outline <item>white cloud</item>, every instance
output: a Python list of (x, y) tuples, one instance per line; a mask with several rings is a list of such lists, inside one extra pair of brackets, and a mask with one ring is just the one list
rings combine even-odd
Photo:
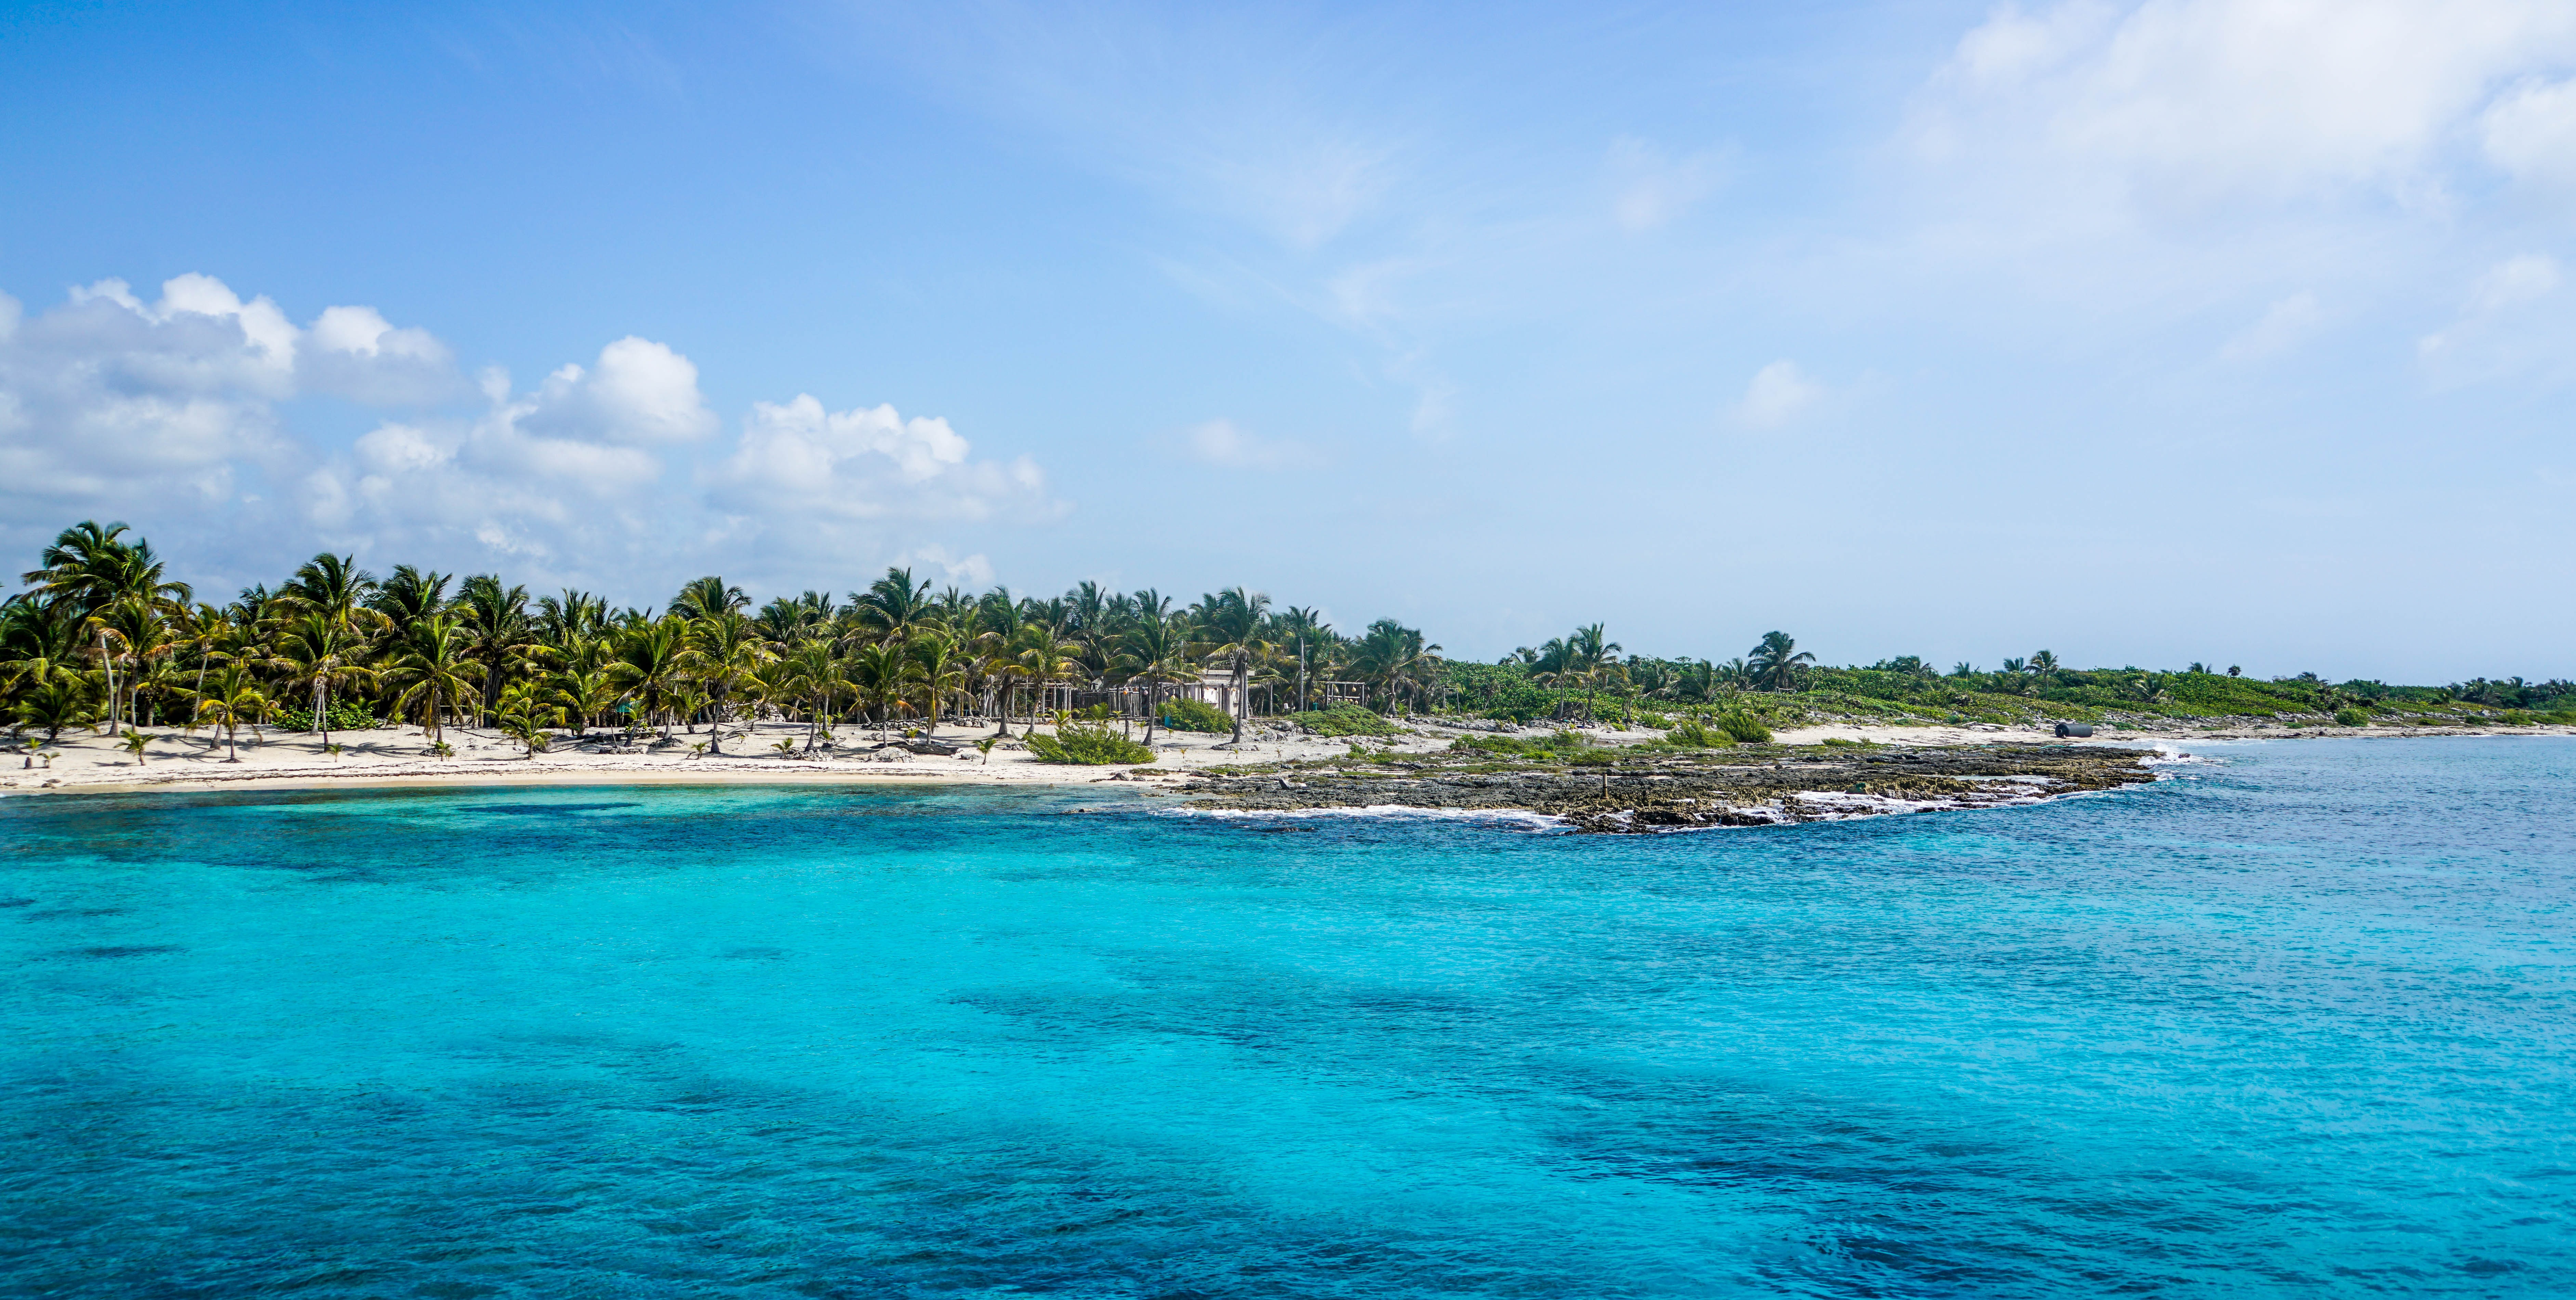
[(2563, 278), (2557, 259), (2544, 254), (2526, 254), (2502, 260), (2481, 273), (2470, 286), (2459, 315), (2451, 325), (2418, 340), (2418, 356), (2435, 379), (2448, 383), (2471, 382), (2538, 364), (2562, 369), (2570, 330), (2562, 312), (2551, 314), (2539, 305), (2555, 297)]
[(2547, 81), (2531, 80), (2498, 97), (2482, 117), (2479, 128), (2487, 158), (2519, 179), (2560, 187), (2576, 186), (2576, 80)]
[(1674, 159), (1643, 140), (1622, 137), (1611, 144), (1606, 165), (1613, 189), (1612, 212), (1621, 228), (1634, 232), (1657, 228), (1674, 220), (1713, 191), (1719, 180), (1719, 166), (1710, 154)]
[(2259, 321), (2228, 341), (2220, 351), (2220, 359), (2235, 362), (2260, 360), (2289, 350), (2313, 333), (2323, 319), (2317, 300), (2312, 293), (2303, 291), (2273, 302)]
[[(632, 336), (608, 343), (589, 365), (563, 365), (523, 392), (496, 366), (481, 373), (476, 405), (445, 342), (364, 306), (332, 306), (300, 329), (267, 297), (245, 300), (212, 276), (176, 277), (149, 303), (120, 281), (104, 280), (31, 317), (0, 293), (0, 531), (44, 535), (85, 514), (151, 520), (177, 537), (238, 528), (256, 551), (326, 545), (459, 567), (513, 561), (531, 579), (583, 576), (592, 583), (725, 565), (893, 554), (922, 523), (1053, 519), (1063, 512), (1034, 461), (981, 459), (943, 418), (901, 418), (890, 406), (831, 413), (812, 397), (755, 405), (728, 447), (700, 449), (724, 427), (705, 401), (695, 363), (665, 343)], [(318, 452), (284, 433), (283, 411), (304, 392), (419, 409), (380, 422), (337, 452)], [(930, 547), (915, 552), (963, 581), (989, 581), (990, 561)]]
[(2190, 207), (2233, 199), (2291, 201), (2353, 188), (2417, 199), (2439, 188), (2442, 151), (2504, 82), (2551, 68), (2576, 53), (2576, 9), (2555, 0), (2474, 0), (2437, 6), (2394, 0), (2154, 0), (2122, 10), (2087, 0), (2028, 14), (2008, 4), (1966, 35), (1923, 107), (1916, 138), (1928, 156), (1944, 161), (2013, 160), (2036, 169), (2035, 178), (2079, 193), (2098, 185), (2151, 208)]
[(1788, 423), (1813, 407), (1825, 394), (1825, 389), (1805, 374), (1794, 362), (1784, 359), (1762, 367), (1749, 382), (1744, 397), (1734, 410), (1740, 423), (1759, 428), (1774, 428)]
[(778, 514), (837, 521), (896, 519), (982, 520), (1008, 512), (1049, 513), (1043, 472), (1025, 457), (1006, 463), (972, 460), (970, 443), (940, 418), (902, 418), (891, 405), (829, 413), (812, 395), (801, 395), (785, 403), (755, 402), (736, 451), (707, 477), (713, 498), (723, 508), (755, 519)]
[(1269, 471), (1285, 468), (1301, 457), (1304, 449), (1293, 443), (1261, 438), (1244, 430), (1230, 420), (1220, 418), (1194, 426), (1183, 433), (1181, 441), (1185, 454), (1201, 463), (1221, 468)]
[(957, 558), (946, 546), (930, 544), (914, 548), (897, 556), (891, 563), (901, 567), (933, 565), (942, 571), (948, 584), (961, 586), (970, 590), (990, 586), (995, 576), (995, 571), (987, 556), (980, 553)]
[(629, 335), (602, 348), (594, 370), (567, 364), (548, 376), (521, 417), (530, 428), (571, 437), (592, 438), (632, 445), (664, 445), (697, 441), (717, 431), (721, 422), (706, 406), (697, 384), (698, 371), (693, 363), (664, 344)]

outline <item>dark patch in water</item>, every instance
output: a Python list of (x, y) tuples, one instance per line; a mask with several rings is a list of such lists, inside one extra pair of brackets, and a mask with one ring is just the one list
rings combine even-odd
[(521, 816), (546, 816), (604, 811), (636, 807), (634, 802), (602, 802), (596, 803), (521, 805), (510, 804), (488, 805), (470, 805), (459, 808), (459, 812)]
[(32, 920), (40, 919), (81, 918), (127, 915), (132, 909), (118, 907), (80, 909), (62, 908), (49, 909), (28, 913), (25, 919)]
[(1315, 833), (1319, 828), (1308, 826), (1267, 826), (1253, 828), (1255, 833), (1268, 834)]
[(785, 949), (772, 946), (746, 946), (729, 949), (720, 954), (720, 958), (729, 959), (756, 960), (776, 960), (785, 958), (787, 954)]
[(0, 899), (0, 908), (12, 908), (30, 906), (37, 901), (31, 898), (16, 898)]
[(182, 945), (161, 944), (157, 945), (127, 945), (90, 947), (67, 950), (56, 955), (64, 957), (102, 960), (167, 954), (185, 951)]

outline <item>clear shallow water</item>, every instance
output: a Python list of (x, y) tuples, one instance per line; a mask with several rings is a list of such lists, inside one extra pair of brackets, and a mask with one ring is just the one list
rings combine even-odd
[(2576, 911), (2576, 743), (2455, 739), (2212, 746), (2229, 761), (2154, 788), (2016, 810), (1648, 839), (1538, 835), (1449, 823), (1064, 815), (1104, 799), (965, 792), (669, 788), (28, 798), (0, 801), (0, 1294), (158, 1296), (1625, 1296), (2562, 1295), (2576, 1292)]

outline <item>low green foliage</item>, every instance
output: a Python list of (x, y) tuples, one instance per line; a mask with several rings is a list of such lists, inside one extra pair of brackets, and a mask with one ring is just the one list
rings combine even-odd
[(1397, 734), (1397, 729), (1377, 714), (1354, 706), (1343, 705), (1331, 709), (1297, 715), (1297, 720), (1312, 734), (1328, 737), (1345, 737), (1354, 735), (1385, 736)]
[(1771, 730), (1759, 720), (1744, 712), (1731, 712), (1716, 718), (1717, 727), (1737, 743), (1753, 744), (1768, 743), (1774, 738)]
[[(325, 711), (328, 729), (334, 731), (373, 729), (385, 725), (363, 703), (335, 699)], [(311, 709), (287, 707), (277, 710), (274, 725), (286, 731), (311, 731), (313, 719)]]
[(2501, 725), (2512, 726), (2531, 726), (2538, 720), (2529, 712), (2517, 709), (2505, 711), (2497, 720)]
[(2338, 725), (2348, 727), (2361, 727), (2369, 725), (2372, 716), (2365, 710), (2357, 708), (2344, 708), (2334, 714), (2334, 720)]
[(1680, 748), (1723, 748), (1737, 745), (1737, 741), (1721, 729), (1714, 729), (1696, 719), (1689, 719), (1672, 728), (1665, 738), (1666, 743)]
[(1820, 744), (1830, 747), (1875, 747), (1873, 742), (1851, 738), (1835, 737), (1828, 737), (1821, 740)]
[(1033, 732), (1026, 737), (1030, 749), (1042, 762), (1081, 765), (1135, 764), (1149, 762), (1155, 757), (1151, 748), (1122, 736), (1106, 723), (1068, 723), (1060, 727), (1055, 735)]
[(1161, 725), (1170, 730), (1214, 734), (1231, 734), (1235, 722), (1228, 714), (1202, 701), (1189, 698), (1177, 698), (1163, 702), (1160, 711)]

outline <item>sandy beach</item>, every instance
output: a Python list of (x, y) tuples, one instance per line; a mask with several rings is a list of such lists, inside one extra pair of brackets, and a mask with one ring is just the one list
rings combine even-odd
[[(1238, 750), (1225, 735), (1158, 731), (1153, 742), (1158, 758), (1131, 779), (1130, 768), (1069, 766), (1039, 762), (1013, 735), (985, 755), (970, 747), (991, 729), (944, 727), (937, 738), (967, 745), (955, 758), (914, 754), (879, 745), (873, 730), (844, 728), (829, 757), (783, 757), (773, 750), (778, 740), (804, 741), (804, 725), (782, 722), (727, 727), (724, 756), (691, 753), (707, 732), (674, 732), (673, 743), (640, 753), (607, 753), (563, 743), (530, 759), (516, 742), (490, 731), (450, 726), (444, 734), (455, 753), (435, 758), (419, 727), (335, 733), (340, 755), (327, 754), (318, 735), (271, 731), (257, 738), (245, 732), (231, 762), (218, 735), (146, 728), (147, 746), (139, 763), (119, 740), (85, 730), (65, 733), (39, 758), (0, 759), (0, 793), (524, 784), (791, 783), (836, 782), (1062, 786), (1114, 780), (1174, 784), (1215, 765), (1323, 759), (1347, 754), (1351, 740), (1306, 735), (1279, 723), (1256, 721)], [(2057, 743), (2051, 730), (2033, 727), (1876, 725), (1833, 723), (1780, 731), (1780, 744), (1812, 745), (1834, 740), (1913, 746)], [(2567, 727), (2477, 728), (2181, 728), (2105, 731), (2079, 744), (2132, 745), (2215, 740), (2371, 736), (2576, 734)], [(1360, 738), (1374, 750), (1433, 752), (1479, 729), (1414, 718), (1394, 737)], [(1584, 733), (1597, 744), (1631, 744), (1656, 739), (1661, 731), (1596, 728)], [(1551, 728), (1538, 723), (1520, 734), (1543, 734)]]

